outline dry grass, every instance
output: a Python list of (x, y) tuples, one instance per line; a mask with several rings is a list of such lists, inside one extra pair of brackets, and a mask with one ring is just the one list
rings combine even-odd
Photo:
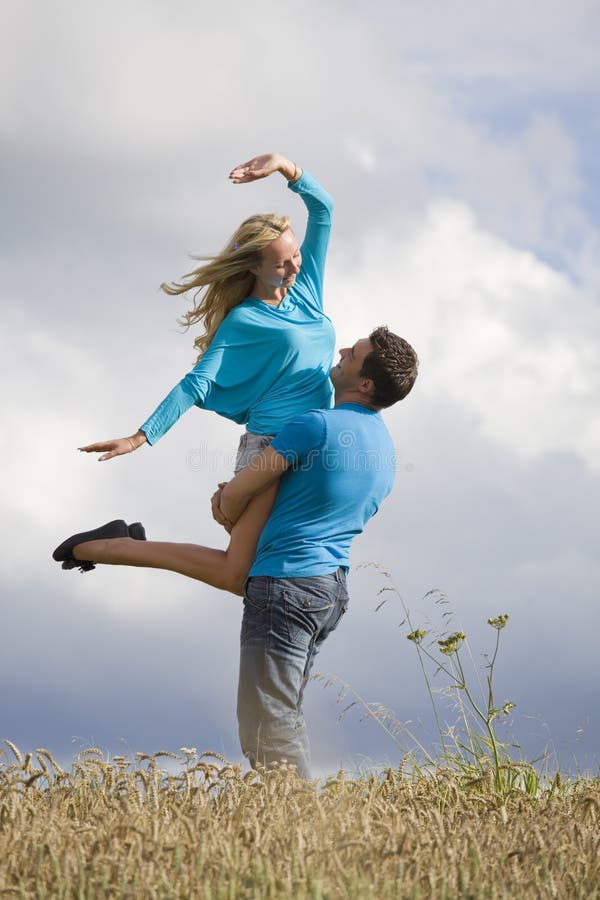
[(173, 774), (160, 767), (164, 757), (176, 754), (139, 755), (134, 763), (118, 756), (108, 763), (96, 748), (79, 754), (69, 772), (62, 771), (45, 749), (24, 756), (10, 743), (0, 771), (0, 896), (36, 898), (311, 898), (581, 898), (600, 898), (600, 781), (594, 778), (561, 784), (558, 779), (536, 798), (517, 791), (501, 800), (494, 791), (493, 776), (470, 785), (461, 784), (455, 775), (441, 770), (421, 778), (390, 770), (380, 776), (349, 780), (342, 772), (322, 786), (301, 781), (286, 769), (242, 776), (238, 768), (215, 755), (178, 757)]

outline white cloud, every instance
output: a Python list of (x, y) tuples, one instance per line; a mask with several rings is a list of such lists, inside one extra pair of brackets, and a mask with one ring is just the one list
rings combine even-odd
[(458, 204), (441, 202), (433, 206), (409, 238), (401, 230), (396, 240), (391, 230), (367, 234), (361, 263), (348, 274), (331, 268), (329, 285), (334, 320), (343, 323), (341, 343), (356, 339), (353, 329), (365, 332), (382, 320), (413, 342), (421, 357), (420, 393), (449, 400), (474, 417), (483, 434), (525, 458), (559, 450), (579, 453), (591, 468), (600, 466), (600, 429), (598, 414), (600, 395), (600, 366), (597, 350), (600, 333), (600, 311), (594, 298), (532, 255), (511, 246), (480, 228), (470, 209)]
[[(209, 207), (218, 222), (221, 195), (213, 190), (214, 179), (241, 158), (273, 145), (291, 154), (356, 201), (338, 225), (341, 230), (363, 228), (361, 212), (383, 217), (396, 208), (418, 210), (439, 196), (441, 177), (447, 193), (468, 203), (487, 227), (510, 240), (560, 258), (573, 269), (579, 264), (577, 248), (589, 239), (590, 228), (581, 210), (578, 147), (549, 99), (541, 96), (522, 108), (516, 125), (495, 129), (495, 103), (486, 102), (474, 118), (467, 107), (479, 97), (474, 73), (504, 78), (506, 95), (494, 97), (500, 117), (521, 88), (531, 90), (537, 76), (557, 82), (556, 50), (585, 66), (599, 67), (591, 25), (598, 15), (590, 3), (513, 5), (510, 15), (462, 1), (441, 21), (436, 5), (352, 10), (351, 5), (323, 9), (309, 4), (300, 18), (294, 8), (271, 3), (262, 6), (260, 19), (236, 6), (220, 11), (181, 1), (170, 7), (133, 3), (57, 3), (48, 8), (28, 1), (10, 9), (0, 63), (0, 129), (13, 145), (43, 160), (62, 159), (68, 170), (81, 171), (89, 206), (110, 204), (127, 224), (174, 230), (183, 219), (191, 230)], [(292, 77), (274, 70), (269, 58), (272, 48), (283, 48)], [(458, 103), (448, 71), (468, 77), (470, 86)], [(415, 67), (413, 59), (426, 51), (430, 56), (429, 75)], [(559, 74), (564, 89), (576, 90), (569, 67), (563, 66)], [(98, 179), (97, 167), (110, 173), (110, 182)], [(80, 182), (64, 189), (82, 191)]]

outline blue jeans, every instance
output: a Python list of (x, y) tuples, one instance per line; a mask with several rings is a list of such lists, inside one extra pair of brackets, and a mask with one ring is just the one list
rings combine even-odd
[(302, 707), (303, 691), (316, 655), (327, 636), (336, 628), (348, 606), (345, 570), (341, 568), (332, 574), (298, 578), (252, 577), (246, 582), (241, 637), (240, 669), (237, 706), (240, 742), (243, 752), (254, 768), (257, 763), (267, 766), (282, 760), (295, 765), (298, 775), (310, 779), (310, 751)]

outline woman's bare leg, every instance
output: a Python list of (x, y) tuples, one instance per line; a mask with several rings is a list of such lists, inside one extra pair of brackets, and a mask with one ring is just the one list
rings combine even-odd
[(239, 595), (243, 595), (243, 586), (253, 562), (259, 537), (273, 506), (279, 485), (275, 485), (253, 498), (231, 532), (229, 545), (225, 551), (192, 544), (135, 540), (131, 538), (118, 538), (90, 541), (77, 545), (73, 553), (74, 558), (104, 564), (157, 568), (173, 571), (216, 587)]

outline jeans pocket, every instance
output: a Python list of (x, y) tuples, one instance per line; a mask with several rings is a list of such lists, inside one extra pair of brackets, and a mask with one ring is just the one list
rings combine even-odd
[(290, 643), (308, 647), (311, 641), (320, 630), (330, 615), (334, 602), (329, 592), (287, 589), (283, 592), (285, 623)]

